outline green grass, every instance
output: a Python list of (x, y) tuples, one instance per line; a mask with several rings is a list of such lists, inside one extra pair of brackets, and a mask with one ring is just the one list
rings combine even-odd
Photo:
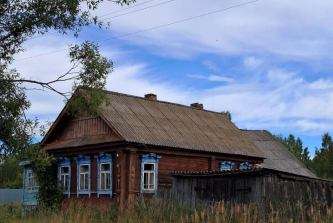
[(279, 208), (273, 211), (269, 211), (265, 214), (259, 210), (258, 206), (254, 204), (232, 204), (224, 202), (220, 202), (204, 208), (199, 208), (196, 210), (192, 210), (172, 204), (167, 204), (159, 200), (154, 200), (146, 204), (139, 200), (130, 208), (120, 211), (111, 206), (103, 208), (90, 207), (78, 204), (72, 205), (65, 210), (59, 211), (49, 210), (40, 208), (40, 209), (29, 213), (27, 217), (22, 220), (21, 215), (22, 211), (20, 205), (6, 205), (0, 206), (0, 223), (5, 222), (40, 223), (40, 222), (55, 223), (69, 223), (73, 222), (84, 223), (112, 222), (123, 223), (135, 223), (152, 222), (163, 223), (168, 222), (172, 223), (177, 222), (220, 222), (235, 223), (239, 222), (243, 223), (262, 222), (318, 222), (333, 222), (333, 208), (329, 208), (322, 204), (314, 204), (309, 208), (305, 208), (300, 204), (280, 206)]

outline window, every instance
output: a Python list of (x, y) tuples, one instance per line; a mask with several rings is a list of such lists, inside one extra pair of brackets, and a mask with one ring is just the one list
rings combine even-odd
[(155, 188), (155, 163), (144, 163), (143, 166), (143, 189), (146, 190), (154, 190)]
[(104, 190), (110, 190), (111, 188), (111, 164), (109, 163), (101, 163), (100, 166), (100, 190), (106, 191)]
[(239, 164), (239, 168), (240, 170), (249, 169), (252, 167), (252, 164), (251, 164), (247, 162), (244, 162)]
[(60, 187), (62, 191), (68, 191), (69, 187), (69, 166), (61, 166), (60, 169)]
[(79, 156), (73, 159), (76, 160), (77, 166), (77, 197), (82, 194), (86, 194), (89, 195), (89, 199), (91, 196), (91, 160), (90, 156), (79, 155)]
[(62, 190), (63, 194), (69, 195), (67, 196), (70, 197), (71, 176), (71, 162), (69, 158), (63, 157), (59, 157), (58, 160), (58, 178), (60, 190)]
[(225, 162), (221, 162), (220, 167), (220, 169), (221, 171), (226, 170), (231, 170), (234, 164), (233, 162), (229, 161), (223, 161)]
[(141, 193), (156, 193), (157, 189), (158, 177), (158, 163), (161, 156), (159, 156), (153, 153), (150, 154), (142, 156), (141, 171)]
[(100, 197), (100, 194), (106, 194), (110, 195), (111, 198), (112, 196), (112, 157), (110, 154), (104, 153), (100, 153), (100, 154), (95, 156), (98, 165), (97, 186), (97, 197)]
[(79, 190), (89, 190), (89, 165), (87, 164), (82, 164), (81, 166), (80, 164), (79, 171)]
[(35, 177), (33, 173), (34, 172), (29, 171), (31, 172), (28, 172), (28, 185), (27, 190), (30, 191), (34, 191), (38, 190), (39, 187)]

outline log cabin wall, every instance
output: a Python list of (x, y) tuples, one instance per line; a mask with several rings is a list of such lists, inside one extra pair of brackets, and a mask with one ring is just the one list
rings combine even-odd
[[(141, 159), (142, 155), (146, 155), (150, 153), (154, 153), (161, 156), (159, 160), (158, 167), (158, 190), (168, 189), (172, 187), (172, 178), (169, 172), (180, 171), (196, 171), (200, 172), (205, 171), (215, 171), (220, 169), (220, 162), (232, 160), (235, 163), (232, 169), (237, 169), (239, 164), (242, 162), (248, 162), (252, 164), (261, 163), (262, 161), (261, 159), (245, 157), (239, 157), (224, 155), (208, 153), (204, 154), (204, 153), (189, 151), (171, 151), (167, 149), (156, 148), (146, 149), (138, 149), (132, 148), (132, 156), (134, 156), (133, 160), (130, 165), (127, 166), (128, 171), (132, 172), (127, 176), (133, 178), (133, 180), (128, 179), (129, 184), (133, 181), (134, 186), (129, 193), (136, 194), (140, 194), (141, 178)], [(127, 162), (129, 162), (129, 153), (127, 153)]]

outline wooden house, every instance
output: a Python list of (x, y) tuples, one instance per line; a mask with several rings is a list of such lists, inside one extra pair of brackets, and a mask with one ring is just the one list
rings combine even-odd
[[(41, 148), (59, 158), (58, 176), (64, 196), (64, 202), (78, 201), (93, 205), (111, 205), (120, 206), (134, 199), (140, 194), (149, 198), (160, 190), (170, 188), (172, 184), (172, 178), (170, 172), (180, 171), (191, 172), (248, 169), (259, 167), (269, 155), (275, 154), (276, 161), (271, 158), (266, 165), (277, 164), (288, 156), (291, 160), (280, 165), (294, 165), (295, 169), (300, 164), (287, 150), (281, 153), (275, 151), (276, 143), (256, 141), (256, 136), (249, 132), (238, 129), (234, 124), (223, 115), (217, 112), (204, 110), (202, 104), (194, 103), (188, 106), (157, 100), (157, 96), (153, 94), (148, 94), (144, 97), (140, 97), (112, 92), (107, 92), (108, 103), (101, 105), (97, 116), (91, 116), (76, 118), (69, 116), (64, 108), (42, 141)], [(25, 196), (35, 192), (38, 188), (31, 185), (34, 181), (32, 171), (25, 175)], [(309, 170), (300, 171), (296, 174), (312, 174)]]

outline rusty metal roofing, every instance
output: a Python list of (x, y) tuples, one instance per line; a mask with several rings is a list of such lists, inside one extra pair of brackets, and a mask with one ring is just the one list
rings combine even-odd
[(243, 132), (249, 136), (253, 141), (253, 142), (261, 151), (265, 155), (266, 159), (264, 160), (263, 167), (271, 169), (285, 172), (289, 173), (308, 177), (313, 178), (319, 178), (302, 163), (280, 142), (268, 131), (254, 130), (243, 130)]
[(148, 145), (164, 146), (191, 150), (213, 152), (228, 154), (248, 156), (261, 158), (265, 157), (261, 151), (255, 146), (250, 138), (223, 115), (219, 113), (177, 104), (161, 101), (112, 92), (108, 92), (108, 97), (109, 103), (100, 107), (100, 115), (109, 125), (113, 129), (128, 142), (140, 143)]

